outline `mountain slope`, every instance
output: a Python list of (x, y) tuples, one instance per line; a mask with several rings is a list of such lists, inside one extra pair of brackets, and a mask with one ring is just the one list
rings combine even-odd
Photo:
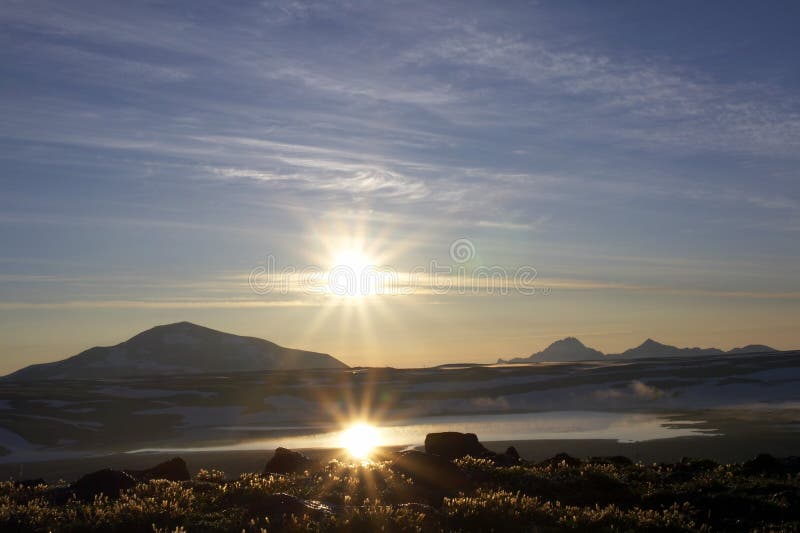
[(603, 359), (605, 357), (603, 353), (597, 350), (587, 347), (580, 341), (576, 338), (572, 337), (567, 338), (556, 341), (545, 349), (526, 358), (515, 358), (509, 361), (498, 360), (498, 363), (545, 362), (561, 362)]
[(62, 361), (29, 366), (9, 375), (8, 379), (65, 379), (102, 378), (135, 376), (223, 372), (284, 370), (330, 368), (347, 368), (347, 365), (327, 354), (286, 348), (263, 339), (235, 335), (218, 331), (186, 322), (158, 326), (143, 332), (120, 344), (110, 347), (94, 347)]
[(681, 348), (660, 343), (649, 338), (639, 346), (627, 350), (619, 354), (611, 354), (605, 355), (599, 351), (585, 346), (577, 338), (568, 337), (553, 343), (545, 349), (528, 357), (514, 358), (510, 360), (498, 359), (497, 363), (561, 362), (595, 360), (609, 358), (639, 358), (673, 356), (694, 356), (733, 355), (767, 353), (771, 353), (779, 351), (766, 345), (752, 344), (725, 351), (715, 348)]
[(712, 355), (720, 355), (726, 352), (716, 348), (701, 349), (703, 348), (679, 348), (675, 346), (667, 345), (658, 342), (648, 338), (640, 345), (634, 348), (629, 349), (619, 354), (610, 354), (609, 357), (649, 357), (672, 356)]
[(765, 353), (774, 352), (779, 351), (771, 347), (765, 345), (752, 344), (741, 347), (734, 348), (726, 352), (728, 354), (739, 354), (760, 353)]

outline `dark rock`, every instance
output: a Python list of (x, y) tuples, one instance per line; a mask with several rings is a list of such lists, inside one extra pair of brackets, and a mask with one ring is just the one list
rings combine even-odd
[(134, 471), (136, 470), (125, 471), (130, 475), (139, 481), (145, 482), (156, 479), (162, 479), (172, 481), (189, 481), (191, 477), (185, 462), (182, 458), (177, 457), (159, 464), (149, 469)]
[(781, 463), (783, 467), (785, 473), (790, 474), (796, 474), (800, 473), (800, 457), (796, 456), (791, 456), (781, 459)]
[(439, 456), (448, 460), (459, 459), (468, 456), (476, 458), (489, 460), (499, 466), (512, 466), (520, 463), (519, 454), (513, 446), (509, 447), (505, 454), (499, 454), (489, 450), (482, 445), (475, 434), (471, 433), (449, 432), (442, 432), (438, 433), (429, 433), (425, 440), (425, 449), (427, 453)]
[[(266, 494), (259, 492), (253, 492), (248, 495), (245, 503), (251, 516), (267, 516), (272, 524), (279, 526), (283, 523), (283, 518), (292, 515), (298, 516), (307, 515), (318, 518), (323, 515), (332, 515), (332, 508), (328, 505), (318, 501), (306, 500), (284, 493), (272, 494)], [(243, 502), (236, 501), (237, 506)]]
[(559, 466), (576, 467), (581, 465), (582, 461), (563, 452), (562, 452), (549, 459), (543, 461), (538, 464), (538, 466), (546, 467), (547, 466)]
[(669, 463), (661, 463), (661, 468), (668, 473), (668, 481), (671, 483), (683, 483), (691, 481), (699, 474), (715, 469), (719, 464), (709, 459), (695, 459), (684, 457), (678, 462), (673, 464)]
[(513, 446), (508, 448), (506, 452), (502, 454), (498, 454), (493, 452), (489, 452), (483, 455), (483, 457), (492, 461), (495, 465), (505, 467), (513, 466), (521, 463), (522, 462), (515, 448)]
[(743, 464), (743, 470), (746, 474), (757, 475), (772, 475), (795, 474), (800, 473), (800, 457), (792, 456), (785, 458), (777, 458), (769, 454), (759, 454), (753, 459), (748, 461)]
[(469, 489), (472, 484), (470, 478), (455, 465), (443, 457), (418, 451), (412, 450), (399, 453), (393, 461), (391, 466), (393, 470), (406, 474), (416, 482), (427, 487), (441, 490), (452, 493)]
[(628, 485), (604, 474), (593, 472), (588, 472), (564, 486), (569, 494), (562, 495), (561, 502), (577, 505), (592, 505), (596, 504), (605, 505), (611, 504), (626, 505), (635, 501), (636, 496)]
[(545, 477), (533, 475), (528, 476), (520, 487), (522, 492), (528, 495), (569, 505), (627, 505), (635, 502), (636, 495), (627, 485), (603, 473), (589, 471), (583, 472), (576, 470), (567, 470), (559, 474)]
[(471, 433), (450, 432), (428, 433), (425, 439), (425, 451), (430, 454), (438, 455), (449, 460), (470, 456), (478, 458), (486, 454), (491, 452), (482, 445), (475, 434)]
[(137, 483), (136, 479), (124, 472), (110, 469), (105, 469), (85, 475), (72, 485), (73, 492), (80, 498), (86, 500), (92, 500), (96, 495), (103, 494), (114, 499), (123, 491), (135, 487)]
[(611, 504), (622, 505), (630, 504), (636, 500), (636, 496), (631, 488), (625, 483), (601, 473), (595, 472), (586, 472), (582, 477), (575, 482), (572, 500), (576, 505), (590, 505), (594, 504), (607, 505)]
[(273, 456), (267, 463), (264, 470), (264, 474), (276, 473), (280, 474), (301, 473), (314, 467), (316, 463), (311, 459), (299, 452), (280, 447), (276, 449)]
[(718, 463), (712, 460), (706, 459), (694, 459), (686, 457), (683, 457), (680, 462), (675, 464), (675, 470), (691, 473), (693, 474), (708, 471), (717, 468)]
[(744, 471), (749, 474), (773, 474), (780, 473), (782, 469), (780, 461), (770, 454), (759, 454), (754, 459), (744, 462), (743, 467)]
[[(735, 531), (756, 530), (760, 528), (748, 527), (748, 523), (752, 524), (755, 516), (757, 524), (771, 524), (788, 523), (797, 520), (797, 506), (787, 501), (787, 505), (776, 505), (776, 499), (781, 497), (780, 493), (770, 493), (770, 497), (763, 499), (756, 497), (754, 493), (738, 488), (717, 494), (713, 491), (690, 491), (681, 493), (679, 501), (686, 502), (695, 509), (702, 509), (705, 516), (704, 522), (709, 525), (711, 531)], [(648, 508), (667, 507), (676, 503), (676, 494), (673, 488), (666, 488), (644, 496), (642, 504)], [(794, 495), (795, 491), (788, 491)], [(765, 530), (775, 529), (767, 527)], [(762, 488), (756, 492), (766, 489)]]
[(17, 487), (28, 488), (33, 488), (42, 485), (47, 485), (46, 481), (42, 478), (37, 478), (33, 479), (27, 479), (13, 482)]
[(46, 494), (46, 497), (49, 502), (54, 505), (65, 505), (75, 494), (74, 490), (70, 487), (64, 486), (58, 486), (49, 489)]

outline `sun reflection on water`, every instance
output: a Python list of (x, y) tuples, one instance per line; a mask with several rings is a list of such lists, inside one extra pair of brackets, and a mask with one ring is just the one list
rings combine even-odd
[(341, 432), (340, 445), (353, 457), (357, 459), (368, 459), (370, 456), (381, 443), (380, 433), (377, 427), (366, 423), (356, 423)]

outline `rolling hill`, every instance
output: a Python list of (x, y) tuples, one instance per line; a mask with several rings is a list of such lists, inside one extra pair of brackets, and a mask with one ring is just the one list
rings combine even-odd
[(327, 354), (287, 348), (260, 338), (240, 336), (215, 330), (187, 322), (157, 326), (141, 333), (126, 341), (111, 347), (94, 347), (61, 361), (29, 366), (9, 375), (4, 379), (23, 380), (56, 379), (92, 379), (158, 375), (197, 374), (223, 372), (349, 368), (344, 363)]

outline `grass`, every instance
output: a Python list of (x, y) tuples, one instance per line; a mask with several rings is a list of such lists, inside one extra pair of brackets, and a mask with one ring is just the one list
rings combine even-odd
[(66, 484), (25, 487), (9, 481), (0, 483), (0, 531), (130, 532), (291, 531), (347, 532), (352, 531), (571, 531), (791, 531), (800, 529), (800, 477), (796, 475), (754, 475), (737, 464), (719, 465), (706, 461), (650, 465), (601, 462), (558, 462), (501, 467), (482, 459), (465, 458), (455, 463), (475, 481), (472, 489), (458, 494), (444, 494), (392, 470), (388, 461), (361, 464), (333, 461), (320, 470), (297, 475), (244, 475), (230, 480), (220, 471), (202, 471), (189, 482), (154, 481), (143, 483), (113, 499), (100, 495), (90, 502), (64, 497)]

